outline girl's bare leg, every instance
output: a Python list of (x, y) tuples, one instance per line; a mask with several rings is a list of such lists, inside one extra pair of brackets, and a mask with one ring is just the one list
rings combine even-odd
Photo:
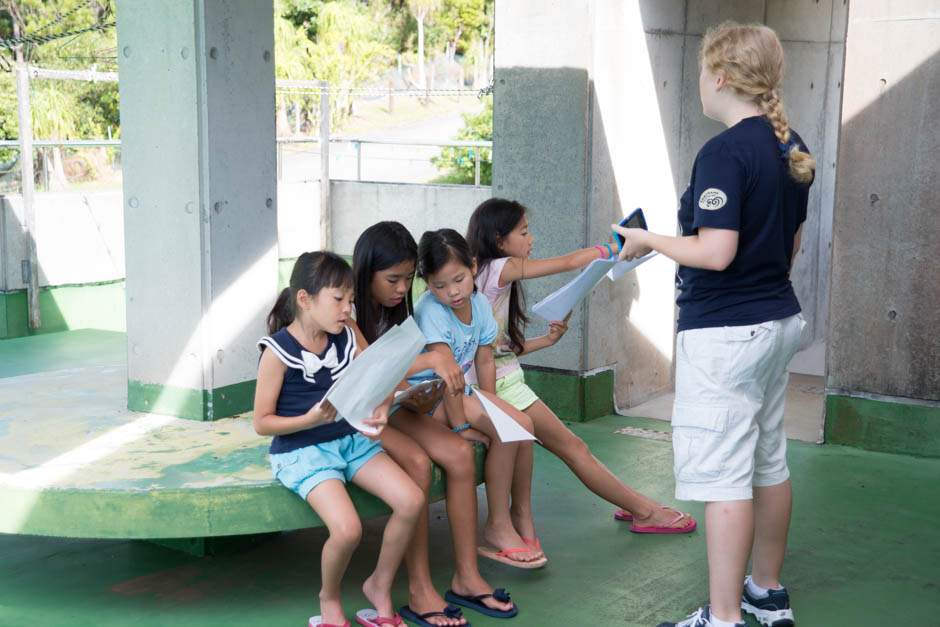
[(772, 487), (753, 487), (754, 519), (753, 566), (752, 577), (755, 584), (763, 588), (777, 588), (781, 586), (779, 578), (785, 555), (792, 508), (792, 489), (789, 479)]
[(340, 625), (345, 623), (341, 602), (340, 591), (341, 581), (353, 552), (361, 539), (362, 528), (360, 520), (343, 483), (337, 479), (329, 479), (317, 485), (307, 496), (306, 500), (325, 524), (329, 532), (329, 536), (321, 551), (322, 588), (319, 594), (320, 602), (320, 614), (325, 623)]
[[(539, 400), (524, 411), (532, 420), (536, 436), (544, 447), (562, 460), (588, 489), (605, 500), (632, 513), (637, 526), (652, 526), (665, 525), (675, 519), (676, 515), (671, 511), (663, 510), (661, 504), (626, 485), (592, 454), (588, 446), (565, 426), (549, 407)], [(674, 523), (672, 527), (682, 527), (688, 525), (690, 517), (686, 515)]]
[[(382, 433), (381, 441), (384, 449), (392, 458), (424, 492), (425, 501), (415, 525), (415, 531), (404, 557), (409, 579), (409, 607), (419, 614), (442, 610), (447, 604), (434, 587), (431, 577), (429, 562), (429, 539), (428, 500), (431, 483), (431, 461), (424, 449), (413, 439), (397, 428), (389, 425)], [(465, 624), (466, 620), (460, 621), (446, 617), (435, 617), (430, 620), (435, 624), (450, 627)], [(393, 415), (395, 424), (406, 422), (402, 417), (413, 414), (405, 409), (399, 409)]]
[[(522, 538), (533, 542), (536, 538), (531, 501), (531, 490), (533, 474), (534, 454), (534, 446), (532, 441), (518, 442), (518, 451), (516, 456), (511, 487), (511, 497), (510, 518), (515, 529)], [(492, 402), (509, 415), (528, 431), (534, 434), (534, 426), (531, 418), (494, 394), (481, 392)]]
[(722, 620), (732, 622), (742, 621), (741, 608), (741, 592), (754, 535), (754, 512), (752, 500), (736, 500), (738, 501), (707, 502), (705, 510), (710, 603), (713, 615)]
[[(541, 559), (543, 553), (531, 549), (523, 540), (514, 527), (510, 514), (510, 495), (516, 463), (516, 457), (520, 448), (518, 442), (504, 443), (500, 441), (497, 431), (477, 399), (464, 395), (464, 413), (471, 426), (490, 439), (490, 443), (484, 469), (485, 483), (488, 505), (488, 518), (483, 531), (483, 536), (486, 542), (502, 550), (523, 549), (527, 550), (507, 554), (507, 558), (525, 562)], [(524, 417), (521, 425), (525, 427), (531, 428), (531, 423)], [(492, 401), (496, 397), (485, 393)], [(528, 475), (531, 481), (531, 465)]]
[[(392, 415), (391, 422), (395, 428), (406, 434), (421, 446), (436, 464), (443, 468), (446, 474), (446, 509), (451, 530), (456, 561), (456, 570), (451, 583), (451, 588), (460, 595), (492, 594), (493, 589), (480, 575), (477, 564), (477, 508), (474, 455), (471, 443), (459, 436), (442, 424), (425, 416), (417, 416), (411, 412), (401, 410)], [(415, 589), (410, 583), (409, 606), (419, 614), (434, 611), (441, 611), (447, 604), (432, 587), (430, 591)], [(512, 608), (513, 603), (501, 603), (489, 597), (483, 602), (491, 608), (505, 611)], [(440, 625), (458, 625), (466, 623), (466, 619), (456, 620), (433, 617), (428, 621)]]
[(392, 618), (396, 613), (389, 593), (396, 572), (413, 535), (415, 524), (426, 501), (424, 493), (386, 453), (377, 453), (352, 477), (352, 482), (381, 499), (392, 508), (392, 513), (387, 522), (379, 555), (375, 569), (363, 585), (363, 592), (382, 617)]

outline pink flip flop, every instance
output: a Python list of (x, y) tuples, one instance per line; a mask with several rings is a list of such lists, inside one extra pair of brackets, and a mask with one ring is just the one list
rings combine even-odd
[(673, 508), (666, 506), (661, 507), (678, 515), (674, 519), (664, 525), (641, 527), (635, 524), (631, 524), (629, 528), (630, 532), (639, 533), (674, 534), (693, 532), (697, 526), (697, 522), (690, 518), (690, 522), (686, 526), (680, 527), (672, 527), (672, 525), (681, 520), (684, 514)]
[(396, 613), (393, 618), (380, 617), (378, 613), (375, 609), (363, 609), (356, 612), (356, 621), (365, 627), (380, 627), (384, 625), (400, 626), (404, 627), (404, 623), (400, 615)]
[(523, 542), (525, 543), (537, 551), (541, 551), (540, 540), (535, 536), (534, 540), (525, 538), (522, 538)]
[(614, 517), (616, 520), (625, 521), (629, 522), (634, 520), (633, 514), (626, 510), (620, 509), (615, 512)]

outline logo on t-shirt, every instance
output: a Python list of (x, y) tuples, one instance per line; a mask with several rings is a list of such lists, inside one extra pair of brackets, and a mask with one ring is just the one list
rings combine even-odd
[(722, 190), (715, 188), (709, 188), (702, 192), (699, 201), (699, 208), (706, 210), (715, 210), (719, 209), (725, 205), (727, 201), (727, 196)]

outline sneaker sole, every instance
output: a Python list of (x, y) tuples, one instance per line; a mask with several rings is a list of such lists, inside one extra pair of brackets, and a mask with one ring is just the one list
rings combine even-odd
[(792, 609), (776, 610), (763, 610), (747, 603), (742, 601), (742, 609), (746, 612), (752, 614), (758, 621), (762, 625), (769, 627), (794, 627), (795, 623), (793, 617)]

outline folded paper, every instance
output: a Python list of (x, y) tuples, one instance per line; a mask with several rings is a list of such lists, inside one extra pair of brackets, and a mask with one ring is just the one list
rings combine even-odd
[(408, 370), (425, 345), (426, 340), (413, 318), (409, 317), (401, 324), (391, 328), (350, 363), (342, 372), (339, 378), (324, 396), (337, 410), (339, 417), (345, 418), (354, 428), (368, 435), (375, 435), (378, 430), (363, 423), (364, 419), (371, 418), (375, 410), (395, 389), (405, 376)]

